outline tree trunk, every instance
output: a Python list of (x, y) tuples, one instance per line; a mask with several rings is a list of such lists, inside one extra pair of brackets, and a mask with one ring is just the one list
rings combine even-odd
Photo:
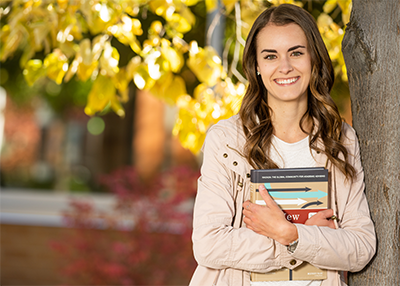
[(342, 45), (345, 60), (348, 71), (349, 84), (352, 104), (353, 124), (359, 137), (362, 160), (365, 172), (366, 192), (372, 216), (376, 229), (378, 242), (376, 255), (363, 271), (350, 275), (350, 285), (385, 285), (389, 286), (400, 285), (400, 183), (400, 12), (400, 0), (353, 0), (353, 8), (350, 19)]

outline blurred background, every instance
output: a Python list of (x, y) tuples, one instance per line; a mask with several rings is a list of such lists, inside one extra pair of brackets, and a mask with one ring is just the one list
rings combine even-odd
[(351, 124), (350, 104), (345, 65), (341, 51), (341, 43), (351, 11), (351, 1), (329, 0), (306, 1), (190, 0), (94, 0), (90, 1), (60, 0), (0, 0), (1, 27), (0, 38), (0, 159), (1, 285), (187, 285), (196, 265), (192, 255), (190, 235), (193, 204), (201, 160), (200, 149), (209, 125), (237, 113), (247, 83), (241, 72), (241, 57), (245, 39), (253, 21), (267, 6), (290, 3), (301, 6), (315, 17), (334, 64), (336, 79), (332, 95), (344, 119)]

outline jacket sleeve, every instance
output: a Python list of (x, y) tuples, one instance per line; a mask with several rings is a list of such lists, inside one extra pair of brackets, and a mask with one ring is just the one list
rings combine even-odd
[(339, 212), (340, 228), (336, 229), (331, 229), (327, 227), (308, 226), (296, 224), (299, 235), (299, 243), (293, 257), (307, 261), (316, 266), (324, 269), (350, 271), (354, 272), (362, 270), (371, 259), (375, 253), (376, 247), (376, 239), (374, 227), (370, 214), (364, 190), (365, 186), (364, 181), (364, 174), (361, 162), (358, 141), (354, 131), (351, 127), (347, 126), (346, 130), (346, 135), (349, 139), (346, 143), (350, 156), (350, 160), (356, 171), (356, 176), (353, 181), (346, 181), (344, 176), (339, 170), (335, 170), (337, 188), (336, 192), (337, 200), (341, 214)]
[(233, 268), (250, 271), (261, 272), (266, 272), (284, 267), (293, 268), (289, 263), (292, 258), (287, 252), (286, 247), (264, 236), (257, 234), (243, 226), (239, 228), (233, 228), (232, 223), (235, 215), (242, 215), (242, 210), (235, 210), (235, 201), (233, 195), (232, 171), (224, 164), (222, 159), (225, 153), (226, 138), (224, 132), (221, 128), (211, 128), (207, 135), (203, 148), (204, 156), (201, 172), (201, 176), (198, 181), (198, 189), (194, 209), (193, 232), (192, 238), (195, 259), (200, 265), (215, 269)]

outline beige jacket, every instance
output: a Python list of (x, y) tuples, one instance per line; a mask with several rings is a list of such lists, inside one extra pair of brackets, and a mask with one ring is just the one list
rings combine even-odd
[[(249, 199), (250, 165), (236, 150), (240, 151), (245, 141), (239, 117), (236, 115), (211, 127), (207, 135), (203, 148), (204, 157), (194, 210), (193, 233), (192, 237), (194, 253), (198, 265), (189, 286), (237, 286), (250, 286), (250, 272), (266, 272), (284, 267), (294, 269), (304, 261), (328, 270), (328, 277), (321, 285), (346, 285), (340, 278), (339, 271), (361, 271), (375, 254), (376, 238), (373, 224), (370, 218), (369, 210), (364, 192), (364, 175), (360, 160), (359, 147), (354, 129), (344, 123), (345, 144), (350, 154), (350, 162), (356, 168), (357, 176), (351, 184), (346, 181), (344, 175), (333, 166), (329, 166), (331, 195), (330, 196), (331, 206), (339, 220), (338, 229), (296, 224), (299, 235), (299, 243), (294, 254), (289, 254), (285, 246), (273, 240), (247, 229), (242, 221), (242, 203)], [(313, 151), (313, 155), (318, 165), (324, 167), (327, 160), (326, 156)], [(293, 260), (297, 260), (295, 265), (289, 264)]]

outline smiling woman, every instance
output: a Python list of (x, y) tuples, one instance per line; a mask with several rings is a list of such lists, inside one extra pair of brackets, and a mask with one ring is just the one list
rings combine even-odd
[[(270, 24), (261, 30), (257, 39), (257, 69), (265, 87), (268, 91), (268, 104), (274, 110), (280, 108), (287, 111), (288, 104), (295, 105), (291, 109), (294, 113), (288, 116), (302, 116), (307, 108), (307, 91), (311, 73), (311, 57), (308, 48), (307, 39), (301, 27), (293, 23), (282, 26)], [(291, 138), (291, 141), (296, 142), (302, 138)], [(303, 137), (307, 135), (298, 134)]]
[[(344, 271), (359, 271), (365, 266), (375, 253), (376, 242), (375, 233), (364, 191), (364, 179), (357, 138), (353, 129), (341, 120), (338, 110), (330, 95), (334, 79), (332, 64), (314, 19), (308, 12), (294, 5), (283, 4), (265, 10), (255, 21), (249, 33), (243, 55), (243, 69), (249, 82), (239, 113), (229, 119), (220, 121), (209, 130), (203, 147), (204, 157), (194, 211), (193, 247), (195, 257), (199, 265), (191, 281), (191, 286), (199, 285), (304, 286), (346, 285)], [(268, 193), (263, 185), (257, 186), (266, 205), (259, 205), (249, 202), (251, 169), (305, 168), (327, 168), (329, 172), (330, 196), (331, 203), (328, 209), (320, 211), (303, 224), (293, 223), (287, 220), (284, 213)], [(250, 280), (250, 273), (267, 273), (281, 269), (295, 269), (307, 267), (303, 261), (326, 271), (326, 277), (306, 277), (310, 280), (272, 281), (271, 275), (259, 280)]]

